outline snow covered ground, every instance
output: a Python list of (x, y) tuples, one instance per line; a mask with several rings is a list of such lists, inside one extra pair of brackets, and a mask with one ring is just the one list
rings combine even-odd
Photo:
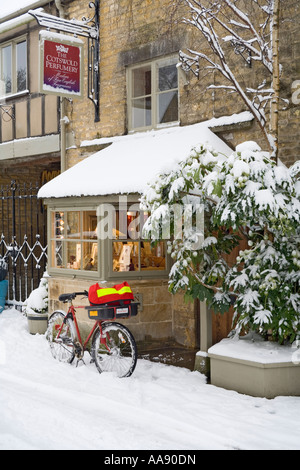
[(280, 397), (270, 400), (242, 395), (206, 384), (204, 376), (186, 369), (140, 360), (132, 377), (125, 379), (118, 379), (109, 374), (99, 374), (94, 365), (89, 363), (89, 354), (85, 357), (86, 365), (73, 366), (56, 362), (52, 357), (44, 336), (31, 336), (27, 329), (27, 322), (20, 312), (12, 309), (4, 311), (0, 316), (0, 450), (52, 450), (56, 449), (79, 450), (149, 450), (254, 449), (300, 449), (300, 397)]

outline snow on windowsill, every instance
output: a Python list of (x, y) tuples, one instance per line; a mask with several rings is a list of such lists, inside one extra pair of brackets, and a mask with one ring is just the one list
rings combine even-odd
[(29, 94), (29, 90), (27, 89), (16, 93), (5, 95), (0, 96), (0, 102), (4, 101), (4, 104), (2, 102), (1, 104), (5, 106), (6, 103), (5, 102), (6, 101), (16, 98), (25, 96), (25, 95)]

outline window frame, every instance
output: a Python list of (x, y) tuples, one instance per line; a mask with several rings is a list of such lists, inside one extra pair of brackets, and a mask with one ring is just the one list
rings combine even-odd
[[(16, 95), (23, 94), (28, 92), (29, 75), (28, 58), (28, 34), (17, 37), (17, 38), (0, 44), (0, 81), (4, 83), (5, 88), (5, 83), (3, 79), (2, 61), (3, 55), (3, 50), (7, 47), (11, 46), (11, 92), (7, 93), (4, 89), (2, 94), (0, 89), (0, 97), (10, 98)], [(18, 91), (18, 80), (17, 73), (18, 75), (17, 52), (17, 45), (24, 42), (26, 43), (26, 85), (24, 90)]]
[[(52, 214), (56, 212), (72, 212), (97, 211), (100, 203), (104, 202), (109, 204), (116, 205), (116, 203), (108, 199), (91, 204), (81, 205), (73, 199), (60, 203), (47, 201), (47, 218), (48, 246), (48, 273), (53, 276), (60, 277), (66, 277), (76, 279), (81, 279), (117, 281), (121, 279), (125, 280), (162, 279), (167, 279), (170, 269), (171, 264), (169, 255), (167, 253), (167, 244), (165, 240), (165, 270), (125, 271), (119, 272), (113, 271), (113, 242), (118, 240), (107, 238), (103, 240), (97, 239), (98, 247), (98, 267), (97, 271), (87, 270), (71, 269), (66, 267), (60, 268), (52, 266), (52, 258), (53, 252), (52, 247), (52, 243), (56, 238), (52, 236), (53, 232), (52, 219)], [(101, 218), (97, 215), (97, 224)], [(137, 200), (131, 202), (136, 204)]]
[[(53, 257), (55, 255), (53, 252), (53, 244), (59, 239), (55, 236), (53, 224), (53, 215), (59, 212), (65, 214), (69, 212), (79, 212), (80, 236), (83, 232), (82, 222), (83, 224), (83, 212), (95, 212), (98, 224), (97, 207), (86, 206), (82, 207), (76, 205), (70, 206), (66, 204), (55, 207), (49, 207), (47, 217), (48, 215), (48, 268), (49, 274), (66, 276), (74, 278), (80, 277), (83, 278), (93, 278), (97, 279), (99, 275), (100, 262), (101, 258), (99, 247), (99, 240), (95, 238), (95, 240), (82, 237), (71, 239), (71, 237), (64, 239), (66, 243), (77, 243), (81, 245), (81, 253), (83, 253), (82, 247), (84, 243), (97, 243), (97, 270), (71, 269), (66, 266), (66, 259), (64, 259), (65, 267), (56, 267), (52, 265)], [(67, 252), (65, 248), (63, 254), (65, 258)], [(81, 256), (81, 265), (83, 261)]]
[[(179, 62), (178, 55), (173, 55), (165, 57), (162, 57), (139, 63), (131, 66), (127, 68), (127, 94), (128, 126), (129, 132), (133, 132), (154, 129), (159, 129), (179, 125), (180, 98), (179, 91), (179, 72), (177, 68), (177, 86), (178, 87), (162, 91), (158, 91), (158, 84), (159, 80), (158, 75), (158, 71), (161, 66), (168, 65), (175, 65)], [(178, 118), (177, 120), (164, 123), (159, 123), (159, 118), (158, 113), (159, 109), (158, 100), (158, 96), (165, 94), (173, 91), (177, 91), (178, 107)], [(152, 110), (151, 124), (137, 127), (133, 127), (133, 116), (132, 109), (133, 111), (132, 103), (134, 99), (139, 99), (151, 96), (151, 112)], [(136, 97), (133, 96), (133, 71), (150, 65), (151, 73), (151, 95), (143, 95)]]

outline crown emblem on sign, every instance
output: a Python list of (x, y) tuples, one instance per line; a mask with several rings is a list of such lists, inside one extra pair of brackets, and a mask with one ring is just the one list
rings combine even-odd
[(57, 53), (58, 52), (65, 53), (68, 53), (69, 49), (69, 48), (62, 46), (64, 45), (58, 45), (60, 46), (56, 46)]

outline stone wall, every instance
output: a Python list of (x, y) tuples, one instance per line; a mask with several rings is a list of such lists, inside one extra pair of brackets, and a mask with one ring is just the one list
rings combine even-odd
[[(166, 0), (110, 0), (100, 2), (100, 51), (101, 55), (100, 72), (100, 123), (93, 123), (93, 104), (87, 99), (68, 103), (67, 111), (71, 121), (68, 131), (73, 133), (77, 148), (70, 149), (67, 154), (69, 167), (89, 155), (79, 146), (83, 140), (127, 134), (126, 73), (127, 66), (157, 57), (174, 53), (189, 46), (204, 52), (208, 52), (208, 46), (200, 34), (177, 21), (187, 13), (183, 2), (178, 2), (181, 6), (175, 9), (170, 5), (177, 3)], [(280, 112), (280, 159), (289, 164), (299, 159), (299, 148), (300, 128), (299, 123), (300, 105), (292, 103), (292, 85), (296, 80), (300, 80), (300, 56), (299, 3), (294, 0), (282, 1), (280, 52), (280, 59), (283, 66), (282, 85), (282, 97), (290, 101), (287, 109)], [(186, 125), (212, 118), (240, 112), (246, 109), (244, 104), (237, 94), (231, 95), (221, 90), (206, 90), (207, 85), (221, 83), (217, 74), (207, 75), (204, 70), (199, 79), (181, 75), (180, 86), (180, 123)], [(253, 125), (244, 132), (232, 130), (223, 134), (224, 140), (229, 136), (229, 144), (234, 147), (243, 140), (256, 140), (265, 148), (266, 144), (257, 125)], [(245, 66), (244, 61), (233, 53), (231, 59), (238, 69), (240, 75), (250, 78), (250, 85), (258, 72), (258, 68), (254, 62), (251, 69)], [(75, 0), (69, 4), (67, 12), (69, 18), (79, 19), (83, 16), (89, 16), (87, 5)]]

